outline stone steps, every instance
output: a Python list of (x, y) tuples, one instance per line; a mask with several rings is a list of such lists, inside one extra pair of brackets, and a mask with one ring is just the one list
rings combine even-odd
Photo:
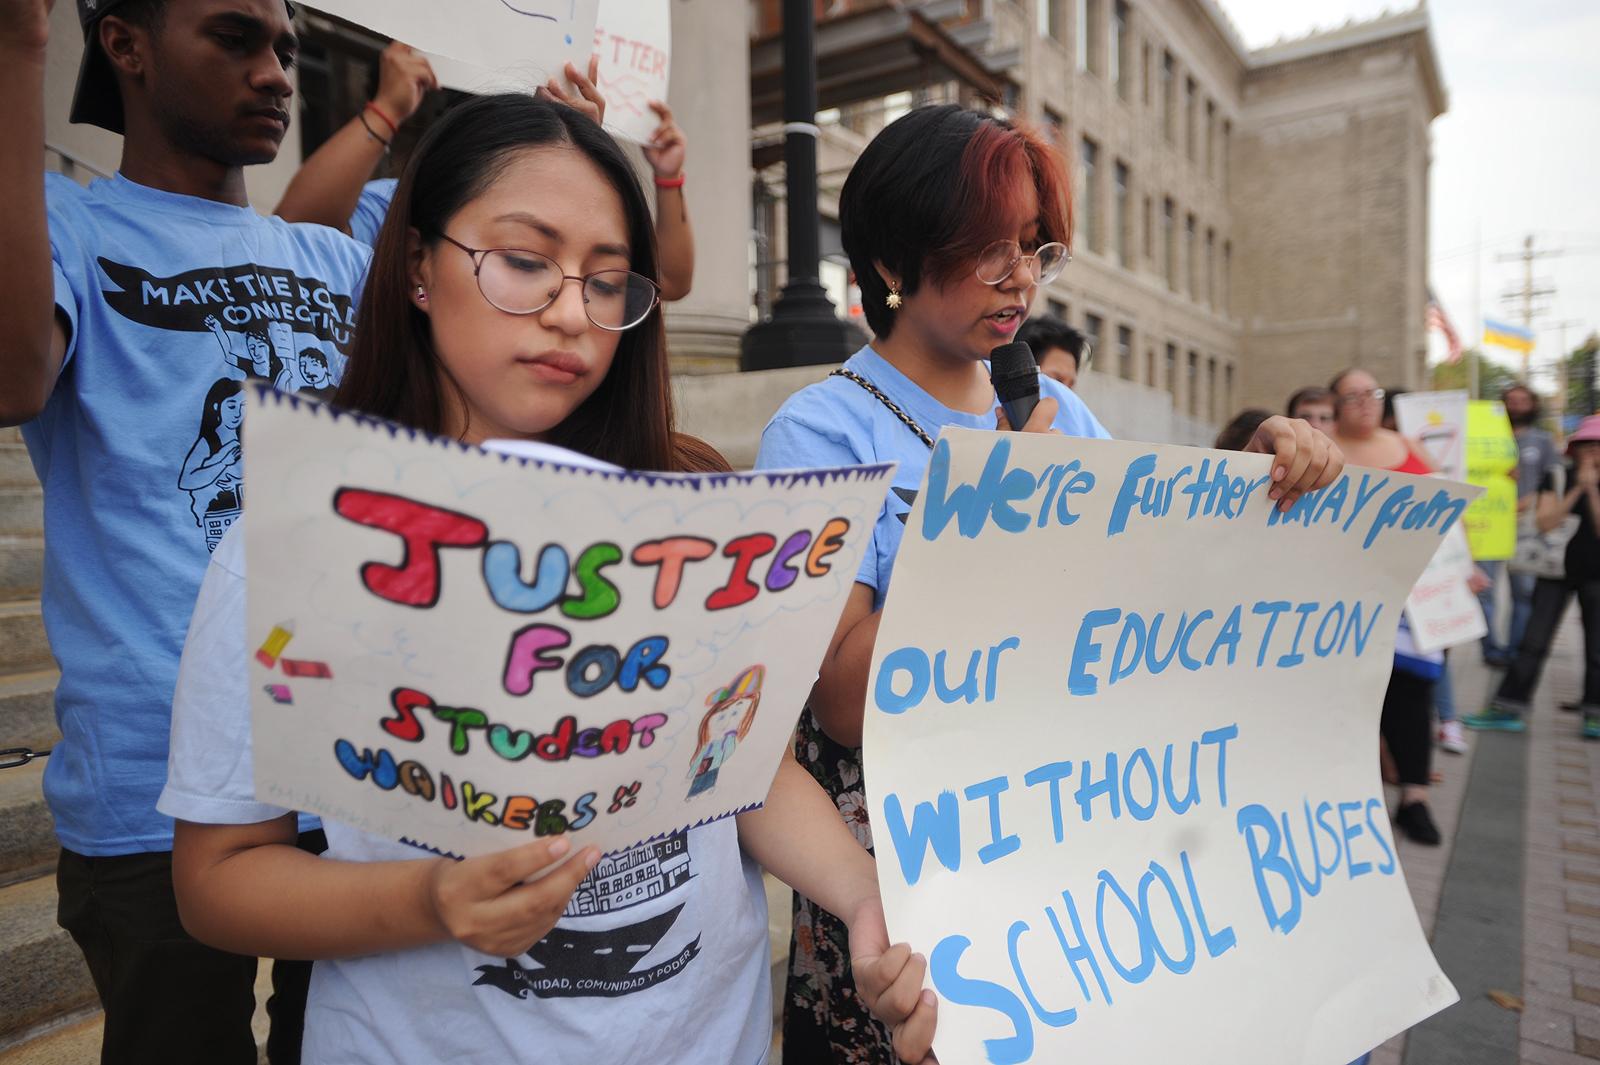
[(25, 599), (0, 603), (0, 675), (35, 671), (56, 668), (46, 638), (38, 599)]
[(0, 602), (21, 599), (38, 599), (41, 587), (44, 552), (43, 536), (36, 534), (0, 535)]
[(96, 993), (81, 954), (69, 935), (56, 924), (56, 893), (54, 877), (42, 876), (0, 888), (0, 1046), (16, 1043), (42, 1025), (73, 1012), (93, 1008), (97, 1003)]
[(0, 885), (51, 874), (58, 852), (58, 845), (53, 832), (53, 823), (43, 795), (42, 782), (45, 759), (36, 759), (27, 765), (0, 771)]
[(0, 443), (0, 487), (20, 487), (33, 486), (38, 483), (32, 464), (25, 446), (19, 443)]
[(53, 695), (59, 676), (53, 669), (0, 675), (0, 747), (26, 746), (36, 749), (48, 748), (60, 739), (54, 714)]
[(103, 1016), (96, 1007), (86, 1012), (72, 1014), (29, 1032), (20, 1041), (7, 1048), (0, 1044), (0, 1065), (96, 1065), (100, 1060), (103, 1025)]
[(43, 527), (43, 492), (38, 483), (0, 487), (0, 535), (39, 535)]

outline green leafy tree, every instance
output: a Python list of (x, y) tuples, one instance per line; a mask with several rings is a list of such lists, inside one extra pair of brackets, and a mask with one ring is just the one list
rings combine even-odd
[(1517, 378), (1514, 372), (1486, 357), (1477, 349), (1464, 350), (1461, 358), (1453, 363), (1439, 363), (1432, 368), (1431, 383), (1434, 390), (1464, 390), (1469, 387), (1471, 366), (1476, 363), (1478, 374), (1478, 398), (1497, 398), (1503, 389), (1515, 383)]
[(1597, 377), (1600, 367), (1596, 365), (1600, 355), (1600, 335), (1591, 334), (1584, 344), (1566, 356), (1567, 397), (1566, 408), (1568, 414), (1588, 415), (1600, 411), (1600, 381)]

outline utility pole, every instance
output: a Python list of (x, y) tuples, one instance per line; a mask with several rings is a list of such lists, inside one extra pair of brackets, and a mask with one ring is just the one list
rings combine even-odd
[[(1533, 272), (1535, 262), (1540, 259), (1557, 257), (1566, 253), (1559, 250), (1534, 250), (1534, 237), (1530, 234), (1524, 240), (1522, 253), (1497, 256), (1497, 262), (1521, 262), (1523, 266), (1523, 279), (1520, 287), (1508, 290), (1500, 297), (1503, 303), (1514, 305), (1520, 304), (1519, 311), (1523, 328), (1532, 331), (1534, 318), (1537, 312), (1534, 303), (1535, 299), (1553, 295), (1556, 289), (1541, 282), (1536, 285)], [(1522, 356), (1522, 381), (1531, 387), (1530, 351), (1523, 351)]]

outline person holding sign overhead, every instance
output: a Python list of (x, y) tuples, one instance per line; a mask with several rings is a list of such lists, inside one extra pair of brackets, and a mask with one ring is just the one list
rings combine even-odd
[[(828, 791), (863, 847), (873, 843), (862, 791), (861, 731), (872, 650), (900, 539), (937, 435), (945, 426), (1006, 430), (985, 361), (991, 350), (1014, 339), (1038, 290), (1066, 267), (1073, 226), (1069, 184), (1062, 156), (1034, 131), (986, 113), (947, 104), (918, 108), (886, 127), (863, 151), (845, 182), (840, 202), (842, 235), (875, 339), (826, 379), (791, 396), (765, 429), (756, 466), (767, 469), (897, 461), (895, 483), (799, 726), (796, 754)], [(797, 893), (784, 1031), (785, 1054), (807, 1062), (879, 1062), (893, 1060), (890, 1036), (870, 1016), (853, 988), (846, 928), (802, 891)], [(1247, 449), (1276, 453), (1271, 496), (1286, 507), (1304, 491), (1332, 482), (1343, 468), (1338, 449), (1307, 424), (1276, 416), (1261, 423)], [(1022, 430), (1101, 438), (1109, 435), (1075, 393), (1051, 378), (1040, 377), (1040, 400)]]
[[(395, 178), (367, 179), (391, 147), (400, 127), (416, 113), (427, 90), (440, 88), (426, 57), (398, 41), (391, 42), (380, 56), (378, 91), (373, 101), (304, 161), (274, 212), (287, 220), (319, 223), (347, 232), (363, 243), (373, 244), (395, 194)], [(690, 291), (694, 268), (694, 245), (684, 192), (687, 142), (667, 103), (651, 100), (648, 105), (661, 121), (642, 151), (652, 169), (657, 198), (655, 227), (659, 258), (661, 299), (671, 302), (681, 299)], [(568, 62), (561, 77), (551, 76), (538, 94), (578, 110), (602, 124), (607, 103), (596, 86), (599, 57), (595, 55), (584, 73)]]
[[(306, 1017), (305, 1058), (317, 1062), (590, 1061), (757, 1062), (770, 1046), (769, 953), (758, 862), (848, 920), (862, 998), (897, 1029), (900, 1056), (922, 1062), (931, 1043), (935, 1006), (922, 984), (926, 963), (904, 946), (889, 947), (873, 864), (834, 816), (826, 796), (795, 762), (785, 758), (763, 808), (642, 844), (609, 862), (610, 879), (591, 876), (602, 856), (557, 832), (502, 852), (458, 861), (327, 818), (328, 852), (318, 860), (294, 848), (294, 813), (257, 800), (254, 788), (242, 522), (219, 544), (196, 607), (174, 697), (171, 770), (159, 807), (178, 821), (173, 880), (185, 924), (201, 941), (242, 953), (317, 959)], [(608, 463), (644, 470), (725, 471), (728, 465), (708, 445), (675, 433), (649, 212), (628, 160), (599, 126), (572, 108), (515, 94), (475, 98), (453, 109), (424, 136), (400, 183), (377, 244), (337, 405), (470, 445), (503, 437), (567, 447)], [(705, 732), (736, 741), (756, 712), (757, 696), (799, 698), (799, 693), (760, 692), (763, 669), (736, 675), (710, 708)], [(671, 926), (690, 939), (669, 962), (633, 969)], [(660, 864), (663, 847), (683, 875), (656, 891), (638, 890), (637, 876)], [(599, 911), (606, 927), (562, 925)]]

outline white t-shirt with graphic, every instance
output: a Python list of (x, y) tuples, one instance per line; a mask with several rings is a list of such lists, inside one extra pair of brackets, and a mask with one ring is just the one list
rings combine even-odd
[[(727, 819), (606, 857), (577, 889), (565, 916), (529, 953), (510, 959), (487, 956), (454, 942), (315, 964), (306, 1016), (304, 1059), (308, 1065), (359, 1063), (601, 1065), (625, 1062), (758, 1065), (768, 1058), (772, 1015), (766, 905), (758, 867), (741, 856), (735, 821)], [(184, 651), (174, 698), (169, 775), (157, 808), (173, 818), (204, 824), (250, 824), (275, 819), (288, 811), (255, 800), (247, 671), (243, 520), (221, 538), (204, 577)], [(423, 851), (324, 819), (329, 848), (323, 858), (348, 861), (433, 860)]]

